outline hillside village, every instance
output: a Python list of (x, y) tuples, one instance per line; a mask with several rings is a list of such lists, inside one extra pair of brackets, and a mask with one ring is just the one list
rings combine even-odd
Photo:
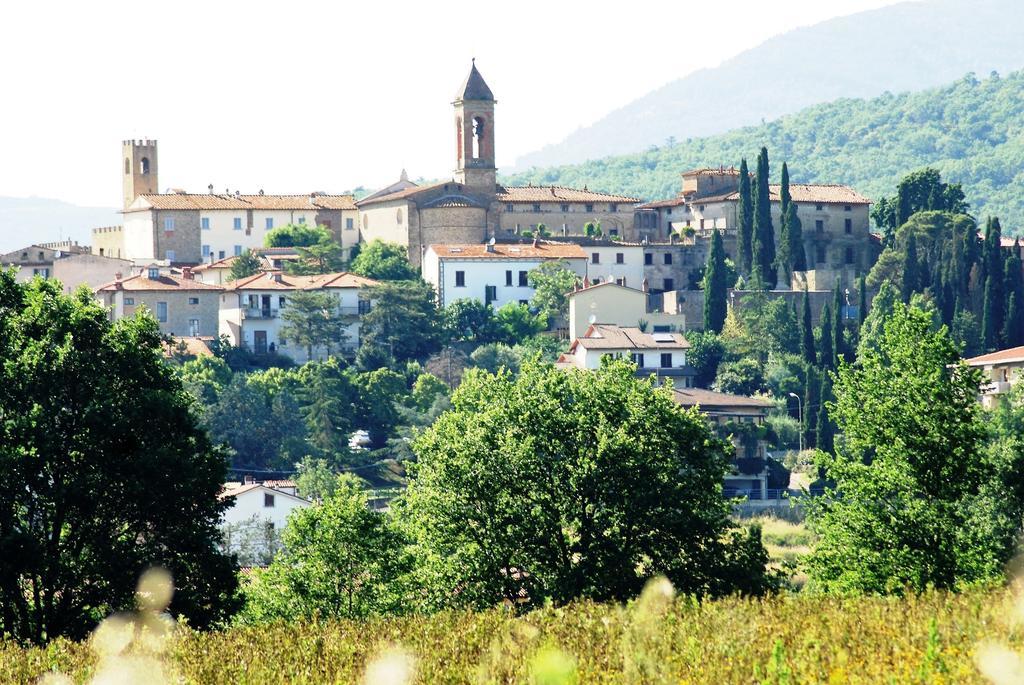
[[(403, 169), (394, 183), (361, 197), (318, 191), (291, 196), (253, 189), (162, 190), (157, 140), (122, 141), (123, 222), (93, 229), (91, 246), (68, 242), (33, 244), (0, 256), (0, 319), (7, 358), (3, 435), (23, 459), (52, 458), (33, 486), (73, 501), (90, 535), (123, 516), (123, 532), (111, 541), (120, 581), (156, 562), (180, 578), (180, 612), (201, 629), (297, 620), (352, 619), (504, 606), (512, 613), (635, 598), (652, 578), (664, 576), (686, 597), (758, 596), (784, 592), (865, 593), (954, 591), (1000, 577), (1024, 522), (1024, 401), (1024, 252), (994, 218), (975, 218), (962, 188), (931, 169), (909, 169), (890, 197), (867, 198), (848, 185), (789, 182), (799, 159), (770, 160), (767, 147), (711, 168), (679, 169), (676, 195), (649, 199), (556, 185), (505, 185), (497, 176), (497, 98), (474, 62), (453, 100), (453, 177), (416, 184)], [(55, 634), (84, 639), (95, 609), (31, 603), (0, 580), (13, 608), (0, 613), (0, 630), (41, 645)], [(759, 523), (775, 516), (815, 522), (806, 545), (763, 540)], [(170, 494), (150, 503), (149, 491), (110, 485), (108, 502), (81, 502), (78, 483), (99, 488), (112, 473), (128, 482), (165, 482)], [(39, 526), (56, 541), (70, 537), (56, 512)], [(43, 586), (48, 550), (41, 544), (32, 582)], [(27, 549), (28, 542), (0, 530), (0, 549)], [(101, 584), (84, 572), (67, 583)]]

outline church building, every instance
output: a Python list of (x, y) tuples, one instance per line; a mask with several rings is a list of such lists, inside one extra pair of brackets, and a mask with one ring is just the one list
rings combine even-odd
[(411, 263), (419, 267), (427, 247), (434, 244), (481, 244), (493, 238), (500, 240), (534, 235), (540, 230), (551, 236), (580, 236), (588, 223), (599, 224), (604, 235), (633, 238), (633, 207), (641, 201), (636, 198), (554, 186), (502, 186), (497, 183), (495, 156), (495, 97), (474, 63), (453, 103), (455, 124), (456, 166), (451, 180), (424, 186), (413, 184), (404, 174), (401, 181), (358, 202), (361, 239), (366, 242), (378, 239), (407, 246)]

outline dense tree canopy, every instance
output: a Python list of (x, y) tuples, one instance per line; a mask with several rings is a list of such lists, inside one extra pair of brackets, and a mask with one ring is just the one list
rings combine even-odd
[(278, 247), (303, 247), (326, 243), (333, 240), (330, 232), (325, 226), (315, 226), (304, 224), (289, 224), (272, 230), (267, 233), (264, 239), (264, 245), (269, 248)]
[(404, 246), (375, 239), (362, 247), (351, 266), (353, 272), (367, 278), (386, 281), (399, 280), (412, 280), (417, 278), (416, 270), (409, 264), (407, 250)]

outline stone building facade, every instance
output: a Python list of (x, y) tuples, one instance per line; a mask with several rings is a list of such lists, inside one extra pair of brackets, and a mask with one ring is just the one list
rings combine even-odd
[(212, 337), (217, 336), (221, 287), (203, 283), (194, 279), (189, 269), (174, 270), (151, 266), (143, 269), (141, 274), (117, 279), (98, 288), (96, 294), (101, 303), (110, 311), (111, 321), (134, 315), (141, 308), (146, 308), (158, 322), (161, 332), (169, 336)]

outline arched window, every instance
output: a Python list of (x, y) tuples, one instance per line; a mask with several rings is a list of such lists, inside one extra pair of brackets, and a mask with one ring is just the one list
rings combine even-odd
[(140, 173), (144, 175), (148, 175), (150, 171), (150, 165), (149, 161), (147, 157), (142, 157), (140, 163)]
[(485, 123), (483, 117), (474, 117), (473, 122), (473, 148), (472, 153), (473, 159), (481, 159), (484, 152)]
[(124, 171), (125, 175), (130, 175), (131, 171), (131, 162), (129, 158), (125, 159), (124, 167)]

